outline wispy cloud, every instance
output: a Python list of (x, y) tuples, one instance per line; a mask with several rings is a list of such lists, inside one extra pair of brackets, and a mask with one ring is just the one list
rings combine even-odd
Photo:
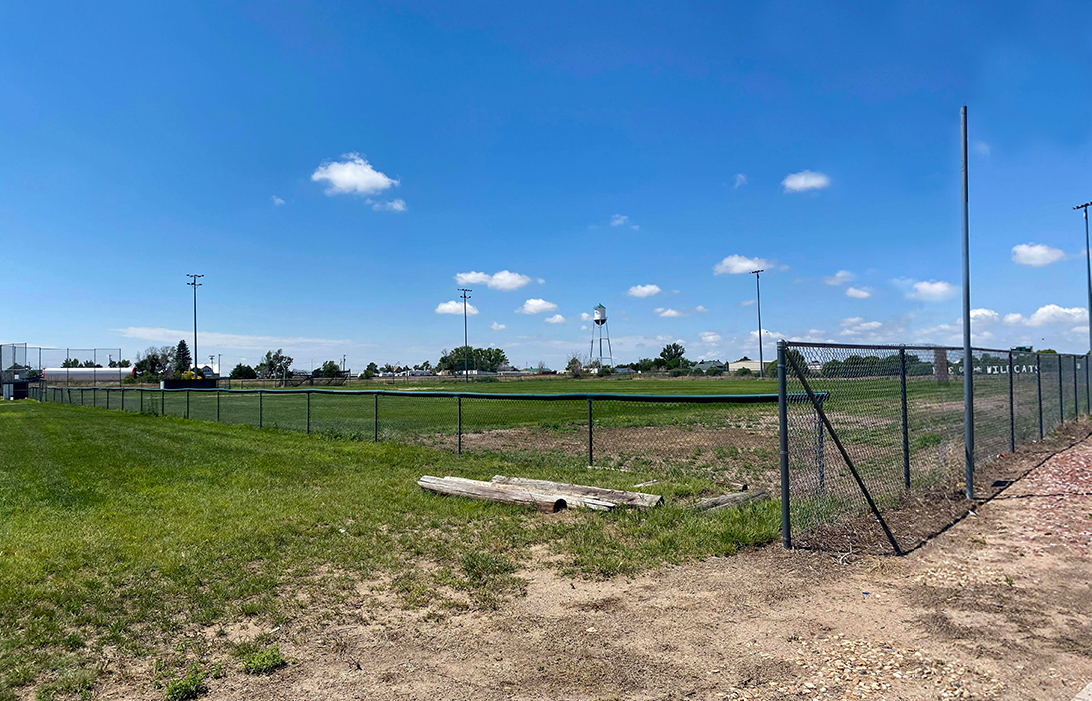
[(516, 309), (516, 313), (525, 314), (534, 314), (552, 312), (558, 309), (558, 305), (539, 298), (532, 298), (527, 300), (520, 308)]
[(544, 319), (545, 322), (551, 324), (559, 324), (565, 322), (565, 318), (560, 314), (555, 314), (551, 316)]
[(845, 296), (856, 299), (867, 299), (871, 297), (871, 293), (868, 289), (858, 288), (850, 286), (845, 291)]
[(455, 279), (459, 285), (484, 284), (491, 289), (503, 291), (514, 291), (529, 284), (532, 280), (529, 276), (505, 270), (503, 270), (492, 275), (484, 272), (469, 272), (456, 274)]
[(611, 218), (610, 225), (614, 227), (626, 225), (629, 220), (629, 215), (615, 214)]
[(633, 297), (642, 298), (653, 296), (661, 292), (661, 288), (654, 284), (643, 284), (630, 287), (626, 294)]
[(985, 142), (981, 141), (975, 141), (973, 146), (976, 153), (983, 156), (989, 156), (991, 153), (991, 148), (989, 144)]
[(495, 331), (503, 330), (507, 328), (505, 324), (501, 324), (495, 321), (491, 323), (490, 328)]
[(283, 206), (286, 202), (285, 200), (275, 195), (271, 196), (271, 201), (274, 206)]
[(315, 182), (327, 182), (325, 193), (331, 196), (339, 194), (354, 194), (367, 195), (379, 193), (401, 184), (398, 179), (391, 178), (376, 169), (358, 153), (354, 152), (343, 155), (340, 161), (331, 160), (325, 161), (312, 173), (311, 180)]
[(751, 258), (736, 254), (733, 254), (726, 257), (714, 266), (714, 275), (727, 274), (737, 274), (748, 273), (757, 269), (763, 269), (772, 267), (773, 263), (768, 260), (760, 258)]
[(751, 306), (756, 303), (756, 299), (747, 299), (749, 300), (744, 300), (738, 303), (738, 306), (743, 307)]
[(394, 200), (382, 202), (376, 202), (372, 204), (372, 209), (375, 211), (398, 212), (405, 212), (407, 208), (405, 201), (402, 199), (394, 199)]
[[(354, 341), (320, 338), (234, 334), (211, 331), (202, 331), (200, 335), (202, 346), (209, 346), (234, 349), (253, 350), (268, 350), (274, 348), (292, 348), (343, 345), (351, 345)], [(188, 338), (193, 329), (181, 330), (158, 327), (127, 327), (118, 330), (122, 336), (151, 342), (176, 344), (180, 339)]]
[(734, 180), (734, 188), (736, 189), (748, 183), (747, 178), (745, 174), (740, 173), (735, 175)]
[(661, 308), (663, 307), (654, 309), (654, 313), (663, 318), (679, 318), (688, 316), (689, 315), (680, 310), (669, 308)]
[(1011, 259), (1018, 264), (1036, 267), (1042, 267), (1064, 259), (1065, 255), (1064, 251), (1042, 244), (1027, 243), (1014, 246), (1011, 253)]
[(848, 282), (852, 282), (856, 280), (856, 275), (847, 270), (839, 270), (833, 275), (824, 277), (823, 282), (828, 285), (834, 286), (838, 286)]
[[(462, 301), (456, 300), (451, 300), (440, 304), (433, 310), (438, 314), (463, 314), (464, 309)], [(466, 308), (466, 314), (469, 316), (477, 315), (479, 311), (474, 305), (467, 303)]]
[(785, 193), (793, 193), (814, 190), (824, 189), (830, 185), (830, 180), (828, 176), (820, 172), (816, 172), (808, 170), (788, 175), (782, 182)]

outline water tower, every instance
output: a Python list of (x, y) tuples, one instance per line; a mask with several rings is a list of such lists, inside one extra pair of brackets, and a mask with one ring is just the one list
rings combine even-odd
[[(606, 309), (603, 305), (599, 304), (593, 309), (593, 320), (590, 359), (599, 361), (600, 367), (613, 367), (613, 361), (608, 329)], [(599, 351), (597, 357), (595, 351), (595, 347), (597, 332), (598, 331)], [(603, 346), (604, 340), (606, 341), (606, 355)]]

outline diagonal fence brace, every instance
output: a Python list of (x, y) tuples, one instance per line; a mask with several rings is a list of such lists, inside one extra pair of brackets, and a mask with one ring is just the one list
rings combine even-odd
[(785, 358), (791, 365), (809, 398), (852, 474), (867, 502), (872, 512), (880, 524), (896, 555), (900, 556), (904, 554), (878, 509), (852, 461), (822, 407), (822, 403), (818, 398), (807, 381), (803, 372), (791, 354), (786, 353)]

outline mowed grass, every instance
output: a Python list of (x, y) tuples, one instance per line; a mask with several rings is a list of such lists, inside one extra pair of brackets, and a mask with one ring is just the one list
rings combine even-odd
[[(88, 696), (113, 657), (148, 659), (158, 684), (183, 679), (194, 663), (220, 666), (240, 674), (239, 650), (207, 642), (232, 623), (250, 619), (267, 630), (291, 620), (318, 627), (360, 615), (361, 605), (342, 606), (347, 596), (412, 609), (439, 619), (459, 610), (496, 607), (522, 591), (521, 569), (533, 565), (532, 548), (545, 546), (551, 564), (569, 576), (608, 577), (707, 556), (731, 554), (745, 545), (767, 542), (778, 535), (779, 511), (776, 502), (700, 516), (682, 509), (677, 502), (718, 491), (711, 481), (669, 473), (590, 471), (570, 461), (517, 464), (492, 456), (458, 457), (447, 452), (390, 443), (375, 444), (288, 432), (26, 401), (0, 404), (0, 633), (0, 700), (35, 689), (39, 698)], [(519, 508), (428, 494), (415, 485), (422, 473), (488, 479), (494, 474), (512, 474), (625, 488), (652, 478), (662, 481), (646, 489), (664, 494), (669, 504), (649, 512), (579, 512), (545, 515)]]

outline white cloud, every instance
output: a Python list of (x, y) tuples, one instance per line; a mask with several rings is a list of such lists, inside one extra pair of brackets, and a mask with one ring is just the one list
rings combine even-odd
[(1000, 316), (995, 310), (981, 308), (979, 309), (973, 309), (970, 311), (970, 315), (972, 323), (978, 323), (985, 324), (996, 323), (1002, 320)]
[(528, 276), (505, 270), (492, 274), (481, 272), (474, 272), (458, 273), (454, 278), (459, 285), (486, 284), (489, 288), (504, 291), (512, 291), (520, 288), (530, 283), (533, 279)]
[(991, 155), (991, 150), (990, 146), (986, 142), (980, 141), (975, 141), (974, 144), (974, 151), (980, 155), (987, 156)]
[(1027, 243), (1012, 247), (1011, 258), (1017, 264), (1039, 267), (1045, 266), (1063, 259), (1066, 255), (1062, 250), (1042, 244)]
[(708, 309), (701, 305), (699, 305), (695, 307), (695, 311), (700, 313), (704, 313), (709, 311)]
[(547, 323), (552, 324), (557, 324), (565, 322), (565, 318), (560, 314), (556, 314), (543, 320)]
[(945, 281), (934, 281), (911, 281), (911, 290), (905, 295), (909, 299), (913, 299), (921, 301), (942, 301), (951, 298), (958, 292), (959, 288)]
[(275, 195), (271, 196), (271, 202), (276, 206), (283, 206), (286, 202), (285, 200)]
[(401, 198), (383, 202), (376, 202), (372, 204), (372, 209), (375, 211), (400, 212), (405, 212), (407, 208), (405, 201)]
[(849, 271), (845, 270), (839, 270), (833, 275), (824, 277), (823, 282), (828, 285), (837, 286), (848, 282), (852, 282), (856, 280), (856, 275)]
[(640, 227), (639, 225), (631, 225), (631, 227), (630, 228), (635, 231), (637, 231), (641, 228)]
[(373, 168), (360, 154), (353, 152), (342, 156), (343, 161), (325, 161), (310, 175), (313, 182), (327, 182), (328, 186), (325, 192), (329, 196), (340, 194), (361, 194), (366, 195), (379, 193), (400, 184), (399, 180), (391, 178)]
[(824, 189), (830, 185), (830, 180), (828, 176), (820, 172), (814, 172), (809, 170), (805, 170), (800, 172), (788, 175), (781, 183), (784, 188), (784, 192), (789, 193), (801, 192), (811, 190)]
[(880, 322), (876, 321), (867, 321), (861, 317), (852, 317), (841, 320), (840, 324), (842, 328), (840, 334), (846, 336), (856, 336), (879, 330), (884, 325)]
[(588, 330), (590, 328), (586, 325), (581, 325), (579, 328), (584, 331)]
[(506, 325), (495, 322), (491, 322), (490, 328), (495, 331), (498, 331), (506, 329)]
[(871, 297), (871, 292), (866, 289), (858, 288), (850, 286), (846, 289), (845, 293), (847, 297), (858, 299), (867, 299)]
[(747, 184), (747, 178), (745, 174), (740, 173), (735, 175), (734, 182), (734, 188), (737, 189), (743, 185)]
[[(352, 344), (352, 341), (320, 338), (291, 337), (233, 334), (210, 331), (202, 331), (199, 339), (203, 347), (217, 347), (265, 351), (272, 347), (293, 348)], [(120, 330), (121, 336), (155, 342), (176, 344), (180, 338), (186, 338), (193, 330), (180, 330), (157, 327), (128, 327)]]
[(726, 274), (739, 274), (748, 273), (754, 270), (768, 268), (772, 266), (771, 262), (765, 259), (759, 258), (749, 258), (738, 254), (734, 254), (726, 257), (720, 262), (714, 266), (714, 275)]
[(1028, 318), (1024, 318), (1021, 314), (1013, 313), (1005, 315), (1004, 324), (1034, 327), (1061, 325), (1071, 325), (1088, 322), (1088, 311), (1082, 307), (1065, 308), (1054, 304), (1049, 304), (1041, 307)]
[(721, 336), (715, 332), (707, 331), (698, 333), (702, 343), (709, 345), (714, 345), (718, 343), (722, 340)]
[(661, 308), (663, 307), (654, 309), (654, 311), (659, 317), (666, 318), (679, 318), (687, 316), (687, 314), (679, 310), (668, 308)]
[(592, 320), (593, 316), (590, 314), (586, 312), (582, 312), (580, 315), (580, 319), (583, 321), (587, 321)]
[(755, 304), (757, 300), (751, 299), (738, 302), (738, 306), (743, 307), (751, 306)]
[[(452, 300), (439, 304), (434, 311), (438, 314), (462, 314), (464, 310), (463, 306), (463, 302), (456, 300)], [(472, 316), (479, 313), (477, 308), (467, 303), (466, 310), (467, 315)]]
[(642, 298), (653, 296), (661, 292), (661, 288), (654, 284), (644, 284), (633, 286), (627, 291), (627, 295), (635, 297)]
[(618, 214), (614, 214), (611, 218), (610, 226), (620, 226), (624, 225), (628, 222), (629, 218), (627, 215)]
[(559, 307), (555, 304), (542, 299), (536, 298), (527, 299), (520, 308), (516, 309), (516, 313), (527, 314), (536, 314), (556, 311)]

